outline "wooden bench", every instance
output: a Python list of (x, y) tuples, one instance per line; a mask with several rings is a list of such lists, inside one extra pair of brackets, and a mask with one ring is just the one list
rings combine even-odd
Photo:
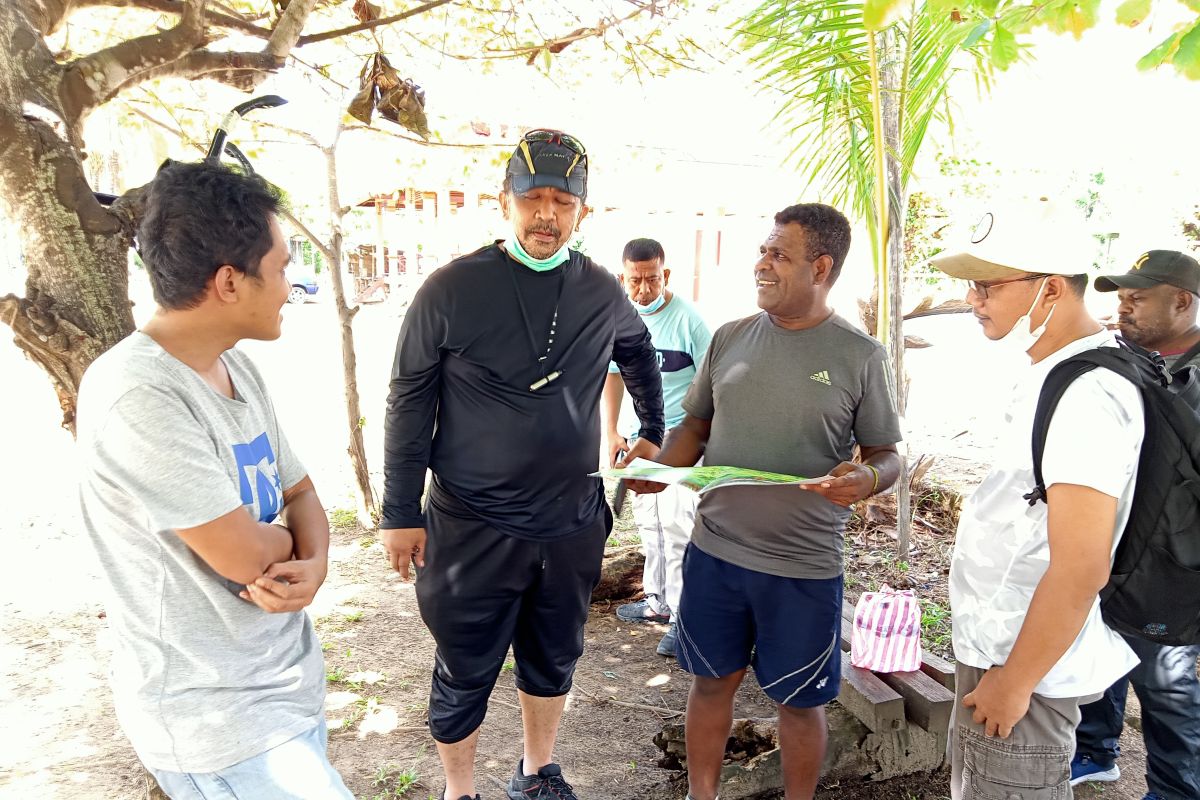
[(850, 639), (853, 628), (854, 607), (848, 603), (843, 603), (842, 654), (842, 680), (838, 702), (873, 732), (888, 733), (903, 729), (908, 722), (936, 735), (944, 735), (948, 727), (954, 704), (954, 666), (934, 654), (923, 653), (920, 670), (910, 672), (876, 673), (852, 666), (849, 659)]

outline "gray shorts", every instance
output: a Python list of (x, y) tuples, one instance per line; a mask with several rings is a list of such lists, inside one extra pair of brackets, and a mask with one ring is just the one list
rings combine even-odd
[(948, 743), (951, 766), (951, 800), (1071, 800), (1070, 765), (1075, 749), (1075, 731), (1080, 719), (1079, 705), (1095, 700), (1097, 696), (1078, 698), (1049, 698), (1034, 694), (1027, 714), (1016, 725), (1007, 739), (985, 736), (983, 727), (972, 720), (973, 710), (962, 705), (962, 698), (976, 688), (985, 670), (959, 664), (956, 668), (956, 696)]

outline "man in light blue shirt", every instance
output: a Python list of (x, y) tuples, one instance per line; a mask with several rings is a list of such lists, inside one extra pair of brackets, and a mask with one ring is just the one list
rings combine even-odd
[[(662, 378), (665, 421), (669, 431), (684, 419), (683, 400), (708, 348), (712, 334), (696, 310), (667, 288), (670, 276), (661, 243), (651, 239), (634, 239), (625, 246), (620, 280), (651, 335), (657, 354)], [(671, 623), (656, 652), (665, 656), (675, 656), (676, 628), (671, 614), (678, 606), (682, 585), (682, 559), (694, 524), (697, 495), (683, 487), (673, 487), (659, 494), (635, 495), (631, 504), (646, 558), (643, 579), (646, 599), (618, 607), (617, 614), (623, 621)], [(615, 365), (610, 366), (604, 389), (604, 406), (607, 431), (606, 440), (609, 465), (623, 466), (622, 453), (628, 453), (638, 426), (632, 407), (622, 409), (623, 381)]]

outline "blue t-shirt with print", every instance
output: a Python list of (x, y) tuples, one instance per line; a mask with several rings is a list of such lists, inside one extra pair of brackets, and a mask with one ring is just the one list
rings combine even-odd
[[(657, 352), (663, 387), (665, 421), (668, 430), (680, 424), (685, 416), (682, 402), (708, 348), (713, 335), (697, 311), (677, 294), (673, 294), (669, 302), (656, 313), (640, 316), (648, 329)], [(633, 438), (640, 426), (627, 394), (623, 401), (617, 429), (625, 438)], [(610, 363), (609, 373), (620, 373), (615, 363)]]

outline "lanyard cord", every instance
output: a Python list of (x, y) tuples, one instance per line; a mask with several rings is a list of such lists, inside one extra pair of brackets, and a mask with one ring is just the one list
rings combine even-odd
[(545, 353), (539, 356), (539, 350), (531, 322), (515, 274), (515, 266), (509, 264), (509, 274), (533, 355), (540, 369), (541, 378), (530, 385), (530, 391), (535, 391), (555, 380), (563, 373), (559, 369), (547, 375), (546, 367), (556, 334), (559, 309), (565, 283), (565, 271), (569, 261), (562, 265), (559, 275), (558, 288)]

